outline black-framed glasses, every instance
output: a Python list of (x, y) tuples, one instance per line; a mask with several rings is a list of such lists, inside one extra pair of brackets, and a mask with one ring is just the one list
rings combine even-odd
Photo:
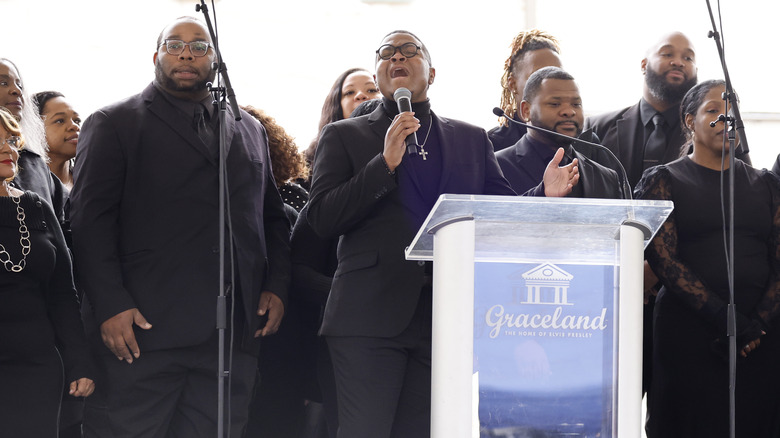
[(166, 52), (171, 55), (177, 56), (184, 52), (186, 46), (188, 46), (193, 56), (198, 57), (205, 56), (210, 46), (210, 43), (206, 41), (194, 41), (187, 43), (183, 41), (170, 39), (171, 40), (165, 40), (160, 46), (166, 46)]
[(0, 145), (3, 145), (7, 144), (14, 148), (18, 149), (21, 142), (21, 137), (17, 136), (9, 136), (0, 143)]
[(396, 52), (400, 51), (401, 55), (407, 58), (410, 58), (416, 56), (421, 48), (421, 47), (412, 42), (408, 42), (399, 46), (395, 46), (388, 44), (380, 46), (376, 53), (379, 58), (383, 60), (387, 60), (393, 57)]

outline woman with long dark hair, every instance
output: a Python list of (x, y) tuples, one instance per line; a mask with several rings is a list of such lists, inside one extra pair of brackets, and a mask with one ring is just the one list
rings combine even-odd
[(342, 119), (349, 118), (353, 110), (364, 101), (381, 97), (373, 78), (373, 75), (363, 68), (350, 68), (339, 75), (330, 90), (323, 105), (316, 137), (304, 153), (310, 169), (313, 161), (320, 133), (325, 125)]

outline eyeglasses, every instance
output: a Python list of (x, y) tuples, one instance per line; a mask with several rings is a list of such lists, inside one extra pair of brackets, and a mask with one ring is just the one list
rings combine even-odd
[(189, 46), (191, 54), (196, 57), (201, 57), (206, 55), (210, 46), (210, 43), (206, 41), (195, 41), (187, 43), (180, 40), (165, 40), (160, 46), (160, 47), (164, 45), (168, 54), (175, 56), (177, 56), (184, 52), (185, 46)]
[(408, 42), (399, 46), (395, 46), (388, 44), (380, 46), (376, 53), (379, 58), (383, 60), (387, 60), (394, 56), (397, 51), (400, 51), (401, 55), (407, 58), (410, 58), (416, 56), (421, 48), (412, 42)]
[(9, 136), (0, 143), (0, 145), (9, 145), (14, 148), (18, 148), (21, 142), (21, 137), (17, 136)]

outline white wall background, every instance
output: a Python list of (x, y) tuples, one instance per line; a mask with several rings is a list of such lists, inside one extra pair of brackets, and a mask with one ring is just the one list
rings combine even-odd
[[(577, 77), (588, 114), (631, 105), (640, 98), (642, 78), (639, 65), (647, 47), (666, 31), (682, 30), (696, 45), (700, 80), (722, 77), (714, 42), (706, 37), (711, 28), (705, 0), (656, 0), (648, 3), (635, 0), (475, 0), (412, 0), (407, 3), (368, 3), (361, 0), (309, 0), (291, 1), (219, 0), (216, 4), (221, 46), (240, 104), (251, 104), (273, 114), (304, 149), (314, 137), (323, 100), (337, 74), (352, 66), (373, 69), (374, 52), (385, 33), (395, 29), (407, 29), (419, 35), (430, 49), (438, 77), (429, 94), (437, 113), (469, 121), (487, 129), (497, 124), (491, 109), (500, 102), (500, 77), (511, 39), (530, 22), (556, 35), (562, 43), (564, 67)], [(195, 15), (195, 0), (81, 0), (69, 2), (50, 0), (0, 0), (9, 43), (0, 55), (16, 61), (30, 91), (53, 89), (64, 92), (84, 117), (100, 107), (140, 91), (153, 79), (152, 57), (158, 32), (171, 20), (181, 15)], [(780, 15), (780, 2), (773, 0), (722, 0), (726, 54), (734, 85), (739, 93), (755, 167), (769, 167), (780, 150), (776, 133), (780, 127), (779, 93), (777, 84), (778, 66), (773, 18)], [(751, 122), (761, 115), (770, 121)], [(524, 14), (528, 5), (535, 14)]]

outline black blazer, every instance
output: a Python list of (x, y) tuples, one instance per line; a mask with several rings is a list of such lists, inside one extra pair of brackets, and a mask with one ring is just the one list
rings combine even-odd
[[(612, 151), (625, 168), (631, 187), (635, 186), (641, 177), (643, 172), (644, 144), (635, 145), (636, 131), (644, 128), (641, 121), (640, 108), (640, 102), (634, 105), (620, 110), (586, 118), (584, 129), (592, 129), (602, 141), (602, 144)], [(667, 148), (663, 157), (663, 163), (674, 161), (682, 155), (682, 147), (686, 144), (687, 140), (681, 129), (681, 124), (677, 124), (668, 138)], [(740, 144), (735, 157), (750, 163), (747, 149), (746, 151)]]
[[(619, 177), (615, 171), (596, 162), (573, 148), (568, 148), (573, 158), (577, 158), (579, 163), (580, 178), (579, 183), (583, 190), (583, 198), (600, 198), (623, 199)], [(496, 154), (498, 162), (504, 175), (514, 190), (519, 193), (527, 192), (532, 195), (540, 194), (541, 185), (537, 186), (538, 190), (528, 189), (529, 182), (533, 181), (533, 184), (541, 184), (537, 177), (529, 174), (523, 163), (525, 157), (530, 153), (532, 146), (528, 135), (524, 136), (511, 147), (503, 150)]]
[[(338, 263), (321, 330), (323, 335), (390, 337), (399, 334), (411, 321), (424, 280), (424, 262), (405, 261), (404, 250), (411, 242), (418, 229), (408, 221), (408, 211), (397, 189), (396, 179), (389, 174), (381, 158), (385, 135), (391, 121), (381, 106), (369, 115), (335, 122), (323, 128), (315, 159), (311, 195), (307, 217), (314, 231), (323, 237), (341, 237), (338, 249)], [(443, 162), (439, 193), (515, 195), (500, 172), (485, 130), (462, 122), (432, 115), (439, 132)]]
[[(154, 327), (149, 330), (135, 329), (141, 350), (165, 349), (199, 344), (209, 338), (215, 330), (215, 308), (218, 292), (218, 169), (216, 160), (192, 127), (192, 122), (170, 103), (154, 85), (149, 85), (142, 93), (95, 112), (84, 122), (74, 172), (75, 185), (71, 195), (74, 251), (80, 282), (93, 306), (97, 325), (125, 310), (136, 307)], [(252, 348), (251, 335), (259, 324), (256, 313), (260, 291), (269, 290), (285, 300), (289, 281), (289, 223), (271, 173), (265, 133), (261, 125), (242, 110), (243, 119), (237, 122), (227, 113), (227, 170), (235, 248), (233, 252), (242, 300), (236, 308), (243, 310), (245, 348)]]

